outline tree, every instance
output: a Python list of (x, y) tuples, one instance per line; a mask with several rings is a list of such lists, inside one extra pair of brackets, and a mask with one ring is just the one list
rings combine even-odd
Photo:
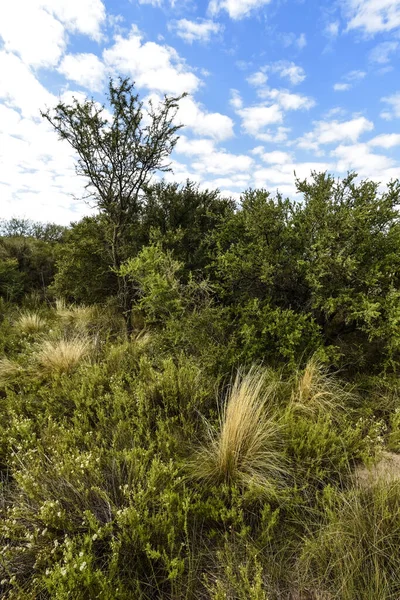
[(221, 302), (230, 307), (236, 322), (236, 329), (246, 354), (241, 360), (273, 359), (279, 355), (294, 362), (316, 350), (340, 366), (370, 369), (383, 367), (397, 369), (400, 362), (399, 324), (400, 320), (400, 181), (393, 181), (382, 192), (376, 182), (358, 180), (354, 173), (339, 181), (325, 173), (314, 173), (307, 181), (297, 181), (297, 189), (303, 197), (301, 202), (274, 197), (264, 190), (251, 190), (242, 195), (242, 209), (216, 226), (213, 236), (217, 248), (211, 268), (211, 279)]
[(170, 171), (170, 165), (167, 161), (178, 139), (176, 134), (181, 126), (174, 124), (179, 101), (182, 97), (167, 97), (156, 107), (150, 100), (146, 109), (134, 90), (134, 84), (127, 79), (120, 78), (117, 83), (110, 79), (108, 89), (108, 97), (109, 107), (101, 106), (92, 98), (81, 102), (74, 98), (72, 104), (60, 103), (53, 109), (42, 112), (42, 116), (51, 124), (62, 140), (66, 140), (77, 153), (76, 173), (87, 178), (87, 199), (91, 199), (99, 210), (105, 217), (109, 227), (110, 267), (118, 269), (123, 259), (121, 252), (127, 229), (137, 218), (142, 193), (154, 173)]

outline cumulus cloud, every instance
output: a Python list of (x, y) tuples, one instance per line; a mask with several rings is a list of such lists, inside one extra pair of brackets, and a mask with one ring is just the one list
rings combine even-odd
[(279, 189), (280, 191), (289, 195), (293, 195), (295, 191), (294, 182), (297, 175), (301, 180), (310, 176), (311, 171), (324, 171), (332, 169), (332, 164), (325, 162), (288, 162), (280, 164), (274, 164), (270, 167), (257, 169), (254, 173), (254, 183), (255, 187), (266, 187), (269, 189)]
[(91, 53), (82, 53), (73, 55), (69, 54), (64, 57), (58, 69), (66, 78), (77, 83), (82, 86), (94, 91), (101, 91), (104, 85), (105, 73), (105, 66), (97, 56)]
[(254, 11), (270, 3), (271, 0), (210, 0), (208, 7), (208, 11), (212, 16), (217, 14), (224, 9), (232, 19), (237, 20), (247, 17)]
[(269, 125), (282, 123), (283, 119), (283, 112), (281, 108), (278, 104), (274, 104), (267, 106), (263, 105), (259, 105), (241, 108), (237, 110), (237, 114), (242, 118), (242, 128), (244, 132), (258, 139), (262, 140), (264, 134), (271, 134), (266, 129)]
[(179, 121), (192, 130), (196, 134), (213, 138), (219, 141), (224, 140), (233, 136), (233, 122), (231, 118), (218, 112), (209, 112), (202, 108), (200, 104), (196, 102), (189, 95), (180, 101), (178, 116)]
[(117, 35), (113, 46), (103, 51), (103, 55), (106, 66), (123, 74), (131, 76), (139, 87), (143, 87), (157, 92), (173, 94), (180, 94), (197, 90), (200, 85), (200, 80), (187, 66), (184, 61), (172, 47), (151, 42), (142, 43), (142, 37), (137, 28), (133, 25), (128, 36)]
[(368, 141), (369, 146), (374, 146), (381, 147), (387, 149), (400, 145), (400, 134), (394, 133), (387, 134), (381, 134)]
[(310, 97), (304, 95), (292, 93), (284, 89), (278, 89), (266, 88), (259, 91), (259, 96), (263, 98), (267, 98), (277, 103), (286, 111), (303, 109), (307, 110), (315, 106), (315, 101)]
[(17, 53), (25, 63), (37, 67), (51, 67), (57, 65), (66, 48), (68, 32), (84, 34), (98, 41), (101, 39), (101, 30), (106, 18), (105, 6), (101, 0), (69, 0), (65, 2), (50, 0), (13, 0), (13, 2), (0, 2), (0, 36), (3, 40), (5, 49)]
[(400, 0), (344, 0), (343, 4), (345, 17), (347, 18), (347, 30), (358, 29), (367, 34), (371, 35), (382, 32), (394, 30), (400, 26)]
[(268, 77), (265, 73), (261, 71), (257, 71), (247, 78), (248, 83), (251, 85), (256, 87), (264, 85), (267, 81)]
[(191, 21), (187, 19), (181, 19), (168, 25), (168, 28), (173, 31), (182, 39), (186, 42), (191, 44), (195, 41), (206, 43), (210, 41), (212, 37), (218, 35), (222, 30), (222, 25), (219, 24), (211, 20), (205, 20)]
[(383, 155), (371, 152), (370, 148), (368, 144), (354, 144), (350, 145), (340, 145), (330, 153), (337, 159), (336, 169), (340, 172), (346, 172), (349, 170), (355, 170), (360, 176), (377, 179), (383, 172), (395, 165), (394, 160)]
[(340, 122), (336, 120), (330, 121), (318, 121), (314, 123), (314, 129), (303, 136), (298, 140), (297, 144), (300, 148), (312, 150), (318, 150), (320, 146), (345, 141), (356, 142), (363, 133), (372, 130), (374, 126), (372, 122), (362, 116), (346, 121)]
[(191, 165), (193, 169), (203, 174), (207, 174), (226, 175), (249, 171), (253, 164), (253, 159), (247, 155), (241, 154), (240, 155), (228, 153), (229, 152), (215, 150), (211, 155), (208, 154), (200, 157), (195, 161)]
[(382, 102), (388, 105), (388, 109), (382, 112), (380, 116), (386, 120), (390, 120), (394, 118), (400, 118), (400, 92), (395, 93), (395, 94), (385, 97), (381, 99)]
[(297, 85), (301, 83), (306, 77), (305, 73), (303, 68), (297, 65), (293, 62), (281, 60), (266, 66), (265, 69), (277, 74), (282, 78), (288, 79), (292, 85)]
[(213, 141), (209, 139), (189, 139), (184, 135), (180, 135), (180, 136), (176, 145), (175, 150), (178, 154), (182, 154), (190, 156), (201, 156), (210, 155), (215, 149), (215, 145)]
[(46, 105), (53, 105), (56, 99), (37, 79), (31, 71), (23, 62), (19, 57), (4, 50), (0, 52), (0, 72), (2, 75), (0, 78), (0, 99), (4, 100), (6, 104), (21, 111), (23, 117), (40, 117), (40, 109), (44, 109)]
[(25, 215), (36, 220), (46, 221), (50, 219), (67, 225), (72, 218), (78, 219), (91, 211), (83, 202), (72, 201), (72, 193), (82, 197), (84, 190), (84, 181), (76, 177), (74, 166), (73, 153), (68, 144), (61, 144), (55, 132), (44, 122), (23, 116), (15, 109), (0, 104), (0, 163), (2, 167), (0, 175), (1, 210), (3, 218)]
[(277, 165), (284, 164), (292, 162), (292, 157), (289, 153), (281, 151), (273, 151), (269, 152), (264, 152), (259, 154), (261, 159), (265, 162), (271, 164)]

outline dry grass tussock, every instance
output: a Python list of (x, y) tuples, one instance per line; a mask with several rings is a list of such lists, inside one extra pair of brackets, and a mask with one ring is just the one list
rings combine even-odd
[(289, 405), (289, 410), (298, 410), (302, 412), (310, 414), (343, 412), (346, 406), (352, 397), (352, 393), (350, 389), (344, 388), (343, 383), (339, 382), (335, 376), (327, 372), (325, 368), (315, 358), (311, 358), (308, 362), (304, 370), (297, 374)]
[(272, 413), (271, 402), (274, 390), (269, 389), (267, 382), (267, 373), (253, 367), (247, 374), (239, 372), (230, 391), (229, 396), (221, 412), (219, 427), (215, 428), (207, 422), (207, 441), (197, 452), (192, 465), (194, 476), (214, 482), (236, 482), (243, 485), (253, 484), (267, 491), (273, 489), (277, 481), (282, 480), (282, 476), (286, 473), (285, 464), (281, 449), (282, 428)]
[(71, 326), (81, 331), (85, 331), (92, 324), (96, 317), (96, 307), (83, 305), (78, 306), (76, 305), (67, 305), (63, 299), (56, 299), (56, 314), (63, 324), (67, 326)]
[(16, 323), (18, 330), (24, 333), (28, 334), (32, 334), (41, 332), (45, 329), (47, 324), (45, 320), (36, 312), (30, 311), (26, 311), (21, 313)]
[(5, 357), (0, 359), (0, 384), (4, 384), (14, 377), (20, 372), (21, 368), (17, 363)]
[(84, 358), (88, 357), (92, 348), (92, 340), (86, 336), (80, 335), (67, 339), (63, 339), (54, 341), (50, 340), (45, 340), (35, 355), (35, 360), (43, 371), (48, 372), (69, 372), (79, 364)]

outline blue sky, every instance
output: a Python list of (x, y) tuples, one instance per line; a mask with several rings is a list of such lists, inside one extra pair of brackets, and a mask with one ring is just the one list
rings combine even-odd
[(249, 187), (263, 187), (294, 196), (294, 173), (306, 178), (312, 169), (343, 175), (349, 170), (356, 170), (361, 177), (384, 182), (400, 177), (400, 86), (398, 69), (400, 52), (400, 0), (345, 0), (331, 1), (301, 0), (16, 0), (0, 3), (0, 217), (18, 216), (67, 223), (91, 211), (82, 201), (84, 182), (74, 174), (74, 154), (40, 118), (39, 110), (58, 101), (88, 95), (103, 103), (108, 76), (131, 76), (144, 100), (167, 94), (190, 93), (181, 103), (179, 119), (185, 125), (172, 159), (174, 172), (169, 178), (183, 183), (187, 177), (208, 188), (216, 188), (238, 200), (242, 191)]

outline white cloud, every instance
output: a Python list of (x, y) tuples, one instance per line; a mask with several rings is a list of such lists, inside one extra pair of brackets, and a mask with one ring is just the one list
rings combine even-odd
[(237, 155), (222, 151), (216, 151), (211, 154), (201, 157), (191, 165), (193, 169), (203, 174), (229, 175), (244, 171), (245, 172), (250, 170), (253, 164), (253, 159), (246, 155)]
[(361, 116), (348, 121), (338, 122), (340, 121), (321, 121), (315, 122), (313, 131), (307, 133), (298, 140), (297, 144), (301, 148), (312, 150), (318, 150), (320, 145), (330, 144), (338, 142), (347, 141), (355, 143), (364, 132), (371, 131), (374, 127), (372, 122)]
[(255, 187), (267, 187), (269, 190), (274, 188), (291, 195), (295, 193), (295, 189), (294, 185), (295, 179), (295, 175), (301, 179), (309, 177), (312, 170), (320, 172), (332, 169), (332, 164), (324, 162), (306, 162), (302, 163), (288, 162), (283, 164), (274, 164), (273, 166), (256, 170), (254, 174), (254, 179)]
[(328, 37), (331, 38), (335, 38), (338, 36), (339, 32), (339, 22), (337, 21), (333, 21), (335, 22), (328, 23), (324, 30), (324, 34)]
[(259, 91), (259, 96), (263, 98), (267, 98), (279, 104), (286, 111), (290, 110), (309, 109), (315, 106), (315, 102), (312, 98), (299, 94), (292, 93), (283, 89), (269, 89), (267, 88)]
[(358, 81), (362, 79), (366, 76), (366, 72), (359, 70), (352, 70), (346, 74), (341, 78), (345, 80), (345, 82), (340, 82), (336, 83), (333, 87), (334, 91), (347, 91), (352, 88), (354, 84)]
[(261, 141), (268, 143), (278, 144), (286, 141), (291, 128), (280, 126), (273, 130), (269, 129), (266, 129), (262, 132), (258, 133), (255, 137)]
[[(219, 180), (213, 182), (213, 187), (236, 187), (234, 182), (238, 182), (242, 183), (249, 180), (250, 176), (246, 171), (250, 170), (253, 164), (253, 159), (245, 154), (238, 155), (226, 152), (225, 150), (216, 149), (212, 141), (205, 139), (189, 139), (184, 135), (180, 137), (176, 146), (176, 153), (196, 158), (190, 167), (194, 174), (190, 173), (187, 167), (182, 167), (182, 163), (173, 163), (175, 175), (182, 177), (183, 171), (185, 176), (204, 183), (204, 176), (212, 175), (216, 175), (220, 176)], [(229, 179), (222, 180), (221, 176), (229, 176)]]
[(45, 6), (46, 10), (53, 13), (64, 24), (68, 31), (75, 33), (80, 33), (88, 36), (99, 42), (102, 36), (101, 30), (106, 18), (106, 10), (102, 0), (70, 0), (66, 1), (60, 0), (33, 0)]
[(50, 67), (57, 64), (66, 47), (66, 39), (64, 26), (35, 1), (25, 2), (18, 0), (11, 2), (0, 2), (0, 36), (4, 42), (4, 49), (18, 53), (25, 63), (37, 67)]
[(208, 8), (208, 12), (212, 15), (216, 15), (222, 10), (226, 11), (232, 19), (237, 20), (248, 16), (255, 10), (270, 3), (270, 0), (210, 0)]
[(292, 162), (292, 158), (290, 154), (280, 151), (273, 151), (260, 154), (261, 159), (265, 162), (276, 165), (280, 164), (284, 164)]
[(3, 50), (0, 53), (0, 99), (3, 99), (7, 105), (20, 110), (23, 116), (32, 117), (40, 117), (40, 110), (55, 103), (56, 99), (48, 90), (43, 87), (30, 70), (18, 57)]
[(114, 45), (103, 52), (104, 60), (107, 66), (123, 74), (129, 75), (135, 80), (138, 87), (143, 87), (157, 92), (173, 94), (181, 94), (185, 92), (194, 92), (200, 85), (200, 79), (189, 70), (184, 61), (174, 49), (168, 46), (163, 46), (153, 42), (142, 43), (142, 37), (136, 27), (132, 26), (128, 37), (116, 36)]
[(366, 72), (361, 70), (353, 70), (349, 72), (343, 77), (348, 81), (355, 81), (363, 79), (366, 75)]
[(330, 153), (339, 160), (336, 165), (337, 171), (342, 172), (353, 170), (357, 171), (360, 176), (375, 178), (379, 178), (381, 172), (395, 165), (394, 160), (383, 155), (376, 154), (371, 152), (368, 144), (354, 144), (352, 145), (340, 145)]
[(147, 4), (151, 5), (155, 7), (159, 7), (163, 4), (163, 0), (138, 0), (139, 2), (139, 4)]
[(367, 143), (371, 146), (375, 146), (384, 148), (388, 149), (400, 145), (400, 134), (394, 133), (388, 134), (381, 134), (375, 137)]
[(376, 46), (372, 50), (369, 54), (369, 60), (374, 63), (383, 64), (390, 62), (390, 55), (398, 49), (399, 45), (397, 41), (388, 41), (380, 43)]
[(278, 74), (281, 78), (285, 78), (289, 80), (291, 84), (296, 85), (302, 82), (306, 77), (305, 73), (303, 68), (297, 65), (293, 62), (286, 61), (282, 60), (274, 63), (265, 67), (265, 69)]
[(391, 31), (400, 26), (400, 0), (344, 0), (344, 11), (348, 21), (347, 26), (348, 30), (359, 29), (365, 33), (372, 35), (380, 32)]
[(294, 46), (301, 50), (307, 45), (306, 34), (302, 33), (298, 36), (294, 33), (284, 33), (280, 36), (285, 47)]
[(230, 102), (231, 106), (235, 109), (239, 109), (243, 107), (243, 102), (241, 97), (239, 91), (235, 89), (231, 89), (230, 91), (231, 99), (230, 97)]
[(187, 19), (182, 19), (168, 25), (168, 29), (175, 31), (178, 36), (186, 42), (191, 44), (195, 41), (199, 41), (205, 43), (210, 41), (213, 36), (221, 33), (222, 29), (221, 25), (211, 20), (207, 20), (191, 21)]
[(334, 91), (347, 91), (352, 87), (350, 83), (335, 83), (333, 87)]
[(184, 135), (180, 135), (177, 143), (175, 149), (176, 153), (191, 156), (200, 156), (209, 155), (215, 150), (215, 146), (213, 141), (209, 139), (189, 139)]
[(248, 83), (253, 86), (257, 87), (265, 84), (266, 83), (268, 78), (266, 74), (261, 71), (258, 71), (253, 74), (247, 78)]
[(101, 91), (103, 87), (105, 76), (105, 68), (103, 64), (96, 55), (89, 53), (82, 53), (73, 55), (69, 54), (64, 57), (58, 69), (66, 78), (77, 83), (82, 86), (94, 91)]
[(264, 134), (270, 135), (270, 132), (265, 130), (268, 125), (281, 123), (283, 119), (283, 113), (278, 104), (273, 104), (269, 106), (259, 105), (242, 108), (237, 110), (237, 114), (242, 118), (242, 129), (249, 135), (253, 136), (257, 139), (263, 139)]
[(392, 95), (382, 98), (381, 101), (389, 105), (389, 108), (381, 113), (381, 117), (387, 119), (385, 120), (390, 120), (394, 118), (400, 118), (400, 91)]
[(44, 121), (35, 121), (30, 118), (23, 117), (15, 110), (0, 104), (0, 160), (1, 168), (0, 175), (1, 211), (3, 219), (15, 216), (25, 216), (34, 220), (53, 221), (67, 224), (73, 218), (79, 219), (90, 211), (84, 203), (72, 200), (72, 194), (83, 197), (84, 189), (84, 181), (76, 177), (72, 150), (68, 144), (60, 143), (56, 134)]
[(183, 125), (191, 128), (191, 130), (199, 135), (210, 137), (216, 140), (223, 140), (233, 136), (233, 122), (231, 118), (220, 113), (213, 113), (205, 111), (200, 104), (196, 103), (189, 95), (180, 101), (179, 106), (178, 119)]
[(65, 50), (67, 42), (67, 32), (84, 34), (96, 40), (101, 40), (101, 28), (105, 21), (106, 14), (104, 5), (101, 0), (68, 0), (68, 2), (59, 0), (13, 0), (13, 2), (0, 2), (0, 36), (3, 40), (5, 49), (17, 53), (25, 63), (37, 67), (49, 67), (56, 66)]

